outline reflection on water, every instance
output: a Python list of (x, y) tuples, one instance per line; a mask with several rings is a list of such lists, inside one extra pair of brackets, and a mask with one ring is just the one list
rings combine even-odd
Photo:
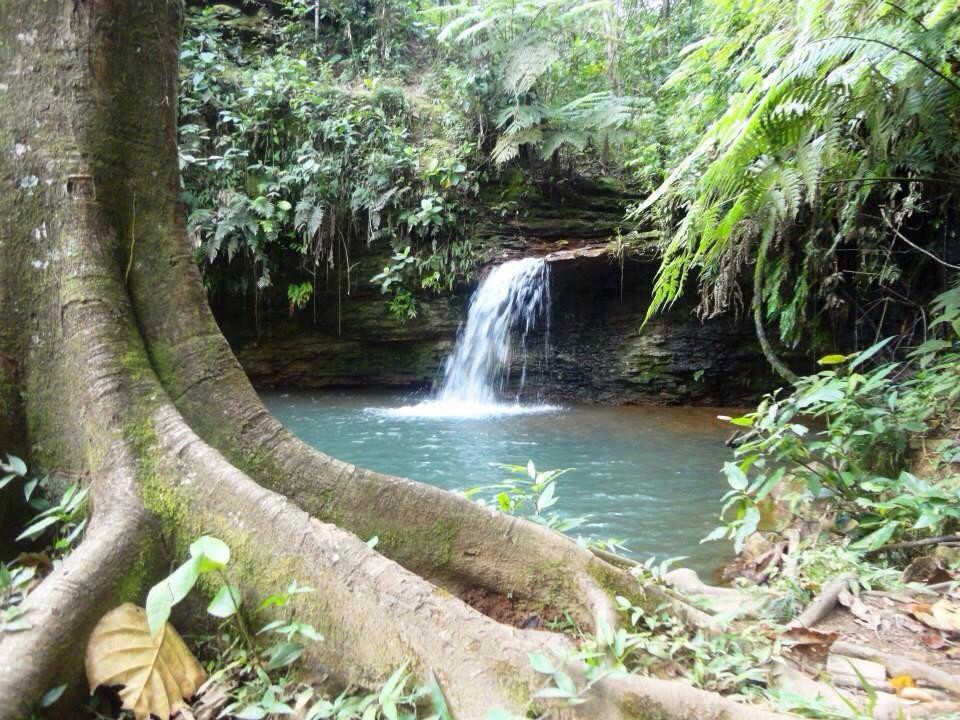
[(531, 458), (540, 469), (574, 468), (559, 480), (557, 510), (572, 515), (592, 515), (591, 521), (574, 531), (594, 538), (622, 537), (635, 556), (689, 557), (682, 563), (709, 575), (731, 554), (726, 543), (698, 543), (715, 525), (720, 499), (727, 488), (719, 469), (731, 452), (723, 445), (729, 427), (715, 418), (722, 410), (706, 408), (674, 408), (575, 406), (547, 412), (468, 418), (405, 414), (396, 410), (417, 400), (407, 395), (351, 391), (268, 393), (263, 398), (270, 410), (302, 439), (332, 456), (381, 472), (403, 476), (453, 490), (499, 482), (505, 473), (490, 463), (524, 464)]

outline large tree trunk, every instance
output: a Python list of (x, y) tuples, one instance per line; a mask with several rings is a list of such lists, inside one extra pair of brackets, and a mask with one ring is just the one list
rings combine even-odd
[[(28, 446), (33, 464), (82, 476), (92, 487), (91, 523), (82, 544), (25, 602), (32, 630), (0, 636), (0, 718), (18, 718), (42, 692), (64, 681), (81, 686), (82, 653), (89, 631), (105, 610), (125, 600), (142, 603), (145, 590), (198, 534), (211, 532), (229, 543), (244, 598), (264, 597), (294, 579), (322, 590), (298, 598), (297, 616), (316, 625), (327, 639), (310, 650), (309, 666), (347, 684), (375, 685), (407, 659), (422, 677), (435, 674), (457, 718), (482, 718), (491, 707), (522, 713), (542, 682), (526, 660), (529, 652), (571, 653), (574, 644), (563, 635), (509, 627), (462, 602), (458, 596), (474, 588), (509, 596), (524, 608), (569, 610), (587, 627), (615, 619), (610, 592), (621, 592), (654, 604), (663, 597), (570, 541), (539, 526), (492, 512), (436, 488), (355, 468), (305, 446), (265, 412), (212, 319), (184, 229), (174, 137), (181, 10), (181, 0), (1, 0), (0, 10), (0, 263), (0, 449)], [(598, 684), (586, 704), (550, 712), (586, 718), (762, 718), (766, 714), (676, 683), (629, 677)], [(362, 542), (379, 535), (378, 552)]]

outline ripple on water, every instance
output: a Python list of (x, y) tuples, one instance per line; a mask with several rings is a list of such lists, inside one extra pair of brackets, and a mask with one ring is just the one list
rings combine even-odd
[(495, 404), (489, 406), (453, 405), (434, 402), (416, 403), (421, 399), (394, 393), (351, 392), (267, 394), (267, 406), (294, 432), (323, 451), (354, 464), (455, 490), (501, 483), (508, 474), (494, 463), (524, 464), (532, 458), (538, 469), (571, 468), (559, 481), (556, 504), (549, 510), (567, 517), (592, 516), (572, 533), (602, 539), (610, 537), (624, 539), (635, 557), (689, 555), (688, 565), (709, 575), (731, 552), (725, 543), (699, 543), (717, 524), (717, 514), (728, 486), (720, 470), (730, 451), (724, 446), (728, 426), (715, 420), (718, 413), (733, 414), (727, 409), (575, 406)]

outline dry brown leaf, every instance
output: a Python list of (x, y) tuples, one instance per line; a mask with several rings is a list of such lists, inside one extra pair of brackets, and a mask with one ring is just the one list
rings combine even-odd
[(934, 650), (940, 649), (946, 646), (947, 642), (940, 633), (932, 630), (929, 630), (921, 634), (920, 639), (923, 644), (927, 647)]
[(818, 664), (824, 661), (831, 645), (838, 637), (838, 633), (828, 632), (798, 626), (787, 629), (780, 636), (784, 651), (796, 661), (805, 665), (810, 662)]
[(213, 677), (202, 685), (197, 692), (194, 700), (192, 709), (197, 720), (214, 720), (219, 717), (221, 709), (229, 703), (231, 691), (236, 687), (236, 683), (230, 680)]
[(935, 702), (942, 700), (942, 696), (928, 689), (924, 689), (915, 687), (907, 687), (897, 694), (903, 699), (912, 701), (928, 703)]
[(173, 627), (167, 623), (157, 639), (151, 638), (144, 609), (130, 603), (126, 603), (105, 614), (94, 629), (87, 646), (85, 661), (87, 678), (92, 692), (99, 686), (123, 686), (119, 693), (124, 708), (132, 711), (137, 720), (147, 720), (151, 714), (165, 720), (185, 706), (184, 698), (192, 696), (205, 679), (204, 671)]
[(793, 646), (821, 646), (828, 648), (838, 637), (838, 633), (834, 632), (827, 632), (800, 626), (795, 626), (788, 629), (781, 633), (781, 640), (784, 645)]
[(838, 596), (838, 602), (843, 606), (847, 608), (857, 621), (866, 626), (875, 630), (880, 626), (881, 620), (880, 616), (869, 608), (861, 599), (844, 589)]
[(924, 603), (914, 603), (904, 606), (904, 609), (929, 627), (946, 632), (960, 632), (960, 610), (951, 602), (944, 597), (931, 605)]
[(895, 625), (914, 633), (919, 633), (925, 631), (925, 627), (923, 625), (907, 615), (899, 614), (893, 617)]

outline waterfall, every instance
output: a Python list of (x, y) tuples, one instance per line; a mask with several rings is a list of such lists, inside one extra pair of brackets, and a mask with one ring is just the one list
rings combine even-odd
[(470, 303), (466, 324), (457, 341), (454, 351), (446, 360), (443, 381), (437, 396), (439, 402), (486, 405), (496, 403), (508, 379), (514, 351), (513, 335), (518, 335), (521, 366), (520, 390), (522, 390), (526, 374), (526, 339), (542, 320), (546, 327), (545, 342), (549, 343), (549, 267), (543, 259), (527, 258), (507, 262), (491, 270), (478, 288)]
[[(526, 382), (528, 339), (533, 331), (543, 329), (544, 357), (549, 355), (549, 323), (550, 311), (549, 264), (541, 258), (525, 258), (504, 263), (492, 269), (478, 287), (470, 303), (467, 320), (458, 337), (454, 350), (445, 362), (443, 379), (432, 400), (398, 409), (395, 414), (419, 416), (478, 417), (493, 415), (551, 411), (557, 408), (541, 404), (521, 405), (519, 397)], [(520, 370), (519, 387), (510, 402), (504, 402), (514, 359), (519, 359)]]

